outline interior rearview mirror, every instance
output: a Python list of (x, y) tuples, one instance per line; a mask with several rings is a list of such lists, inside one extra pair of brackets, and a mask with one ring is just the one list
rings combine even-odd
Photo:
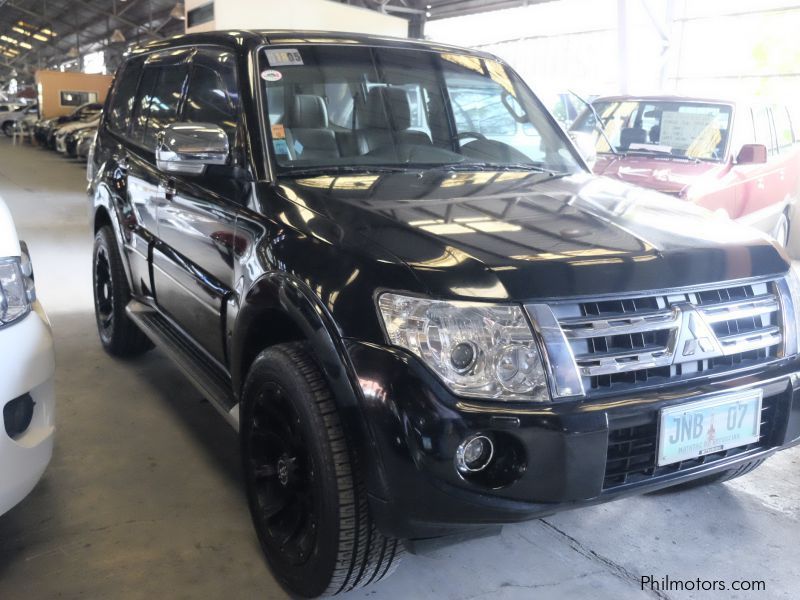
[(762, 164), (767, 162), (767, 149), (765, 145), (761, 144), (745, 144), (742, 147), (737, 157), (736, 164)]
[(228, 138), (225, 132), (217, 125), (202, 123), (174, 123), (158, 134), (155, 151), (157, 166), (159, 170), (170, 173), (202, 174), (209, 165), (226, 165), (230, 151)]

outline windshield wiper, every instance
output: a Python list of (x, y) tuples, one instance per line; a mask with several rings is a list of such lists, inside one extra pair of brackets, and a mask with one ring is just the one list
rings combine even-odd
[(625, 151), (624, 156), (635, 155), (639, 155), (659, 157), (668, 158), (674, 160), (680, 160), (689, 161), (697, 163), (701, 162), (699, 158), (686, 156), (675, 155), (667, 151), (662, 151), (650, 148), (640, 148), (630, 149)]
[(359, 174), (404, 172), (409, 171), (409, 168), (400, 166), (378, 165), (361, 165), (357, 166), (351, 165), (325, 165), (321, 166), (302, 168), (290, 168), (284, 172), (278, 174), (281, 176), (296, 176), (357, 173)]
[(586, 105), (591, 112), (595, 120), (595, 128), (601, 135), (607, 143), (612, 154), (619, 156), (621, 155), (611, 142), (602, 125), (597, 111), (591, 103), (570, 89), (569, 92)]
[(455, 171), (527, 171), (547, 174), (552, 176), (569, 174), (554, 171), (537, 165), (524, 163), (484, 163), (450, 163), (438, 165), (431, 165), (429, 168), (433, 169)]

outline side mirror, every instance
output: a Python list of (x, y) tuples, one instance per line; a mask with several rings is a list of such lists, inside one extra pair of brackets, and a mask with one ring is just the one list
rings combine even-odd
[(746, 144), (742, 146), (736, 160), (737, 164), (762, 164), (767, 162), (767, 149), (765, 145), (761, 144)]
[(591, 168), (597, 160), (597, 154), (594, 136), (592, 134), (581, 131), (569, 131), (568, 134), (574, 143), (579, 152), (587, 163)]
[(216, 125), (203, 123), (172, 123), (166, 129), (158, 134), (155, 152), (157, 166), (159, 170), (169, 173), (180, 173), (198, 175), (203, 173), (208, 165), (226, 165), (230, 154), (228, 137), (224, 131)]

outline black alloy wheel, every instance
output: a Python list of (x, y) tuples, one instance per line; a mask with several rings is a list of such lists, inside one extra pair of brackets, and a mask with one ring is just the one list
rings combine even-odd
[(379, 581), (394, 571), (404, 553), (400, 541), (382, 536), (370, 516), (366, 490), (362, 480), (356, 456), (348, 442), (331, 390), (305, 343), (295, 342), (274, 346), (260, 353), (251, 366), (244, 386), (240, 416), (242, 455), (248, 501), (257, 536), (269, 566), (280, 583), (294, 596), (314, 597), (345, 592)]

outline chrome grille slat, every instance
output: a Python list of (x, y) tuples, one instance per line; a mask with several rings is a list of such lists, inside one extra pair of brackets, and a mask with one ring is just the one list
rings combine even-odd
[[(633, 388), (696, 376), (710, 371), (723, 372), (773, 360), (782, 355), (784, 343), (794, 344), (794, 336), (787, 343), (784, 329), (786, 318), (782, 311), (786, 295), (783, 279), (724, 284), (686, 291), (670, 290), (619, 297), (554, 303), (550, 305), (561, 332), (561, 338), (569, 347), (572, 353), (561, 352), (562, 359), (568, 356), (587, 394), (608, 391), (620, 387)], [(562, 374), (571, 365), (554, 364)]]
[(561, 325), (565, 335), (569, 339), (591, 338), (603, 335), (620, 335), (658, 330), (670, 327), (677, 327), (679, 316), (676, 312), (670, 309), (651, 311), (633, 316), (624, 316), (602, 319), (595, 317), (585, 317), (562, 320)]

